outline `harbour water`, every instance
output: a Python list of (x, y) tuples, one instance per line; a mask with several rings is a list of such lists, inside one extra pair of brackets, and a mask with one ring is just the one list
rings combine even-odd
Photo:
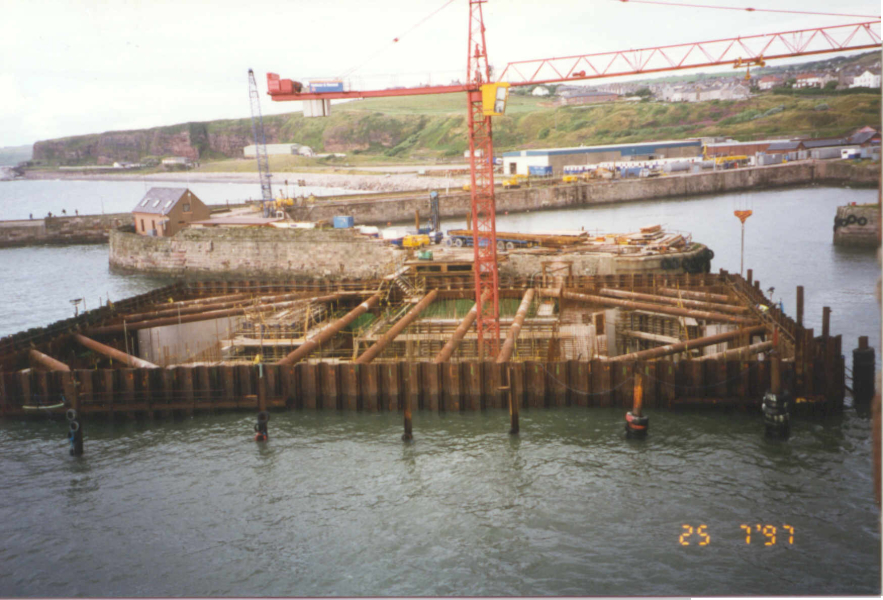
[[(415, 443), (402, 445), (400, 414), (274, 413), (266, 446), (250, 441), (254, 415), (228, 414), (158, 422), (86, 422), (86, 456), (69, 458), (63, 421), (0, 422), (0, 596), (612, 595), (880, 594), (880, 518), (873, 499), (870, 422), (848, 405), (842, 416), (797, 418), (788, 442), (765, 441), (760, 414), (650, 411), (650, 437), (641, 443), (623, 439), (623, 414), (613, 409), (522, 411), (520, 437), (509, 438), (507, 414), (414, 414)], [(880, 356), (880, 315), (873, 289), (881, 271), (873, 252), (837, 249), (831, 243), (835, 206), (875, 201), (876, 191), (829, 188), (801, 188), (753, 193), (499, 217), (500, 230), (591, 229), (626, 231), (651, 222), (686, 231), (715, 250), (714, 269), (739, 270), (739, 225), (732, 208), (750, 205), (754, 212), (746, 226), (746, 267), (793, 313), (795, 285), (806, 286), (806, 320), (819, 331), (822, 306), (832, 306), (832, 332), (843, 334), (848, 366), (858, 335), (867, 335)], [(163, 284), (160, 280), (108, 273), (104, 246), (0, 250), (0, 336), (71, 315), (70, 297), (122, 297)]]
[[(49, 211), (54, 215), (61, 215), (63, 209), (67, 215), (81, 214), (124, 213), (130, 211), (151, 187), (187, 187), (206, 204), (240, 203), (247, 199), (261, 199), (261, 191), (259, 183), (223, 183), (191, 182), (184, 180), (162, 181), (158, 180), (124, 181), (66, 180), (18, 180), (3, 182), (0, 186), (0, 220), (28, 219), (31, 214), (35, 218), (45, 217)], [(292, 185), (287, 190), (293, 195), (299, 196), (312, 194), (319, 196), (348, 193), (345, 189), (308, 186), (301, 187)]]

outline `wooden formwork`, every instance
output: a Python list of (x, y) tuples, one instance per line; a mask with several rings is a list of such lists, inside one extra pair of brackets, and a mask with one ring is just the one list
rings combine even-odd
[[(236, 281), (180, 283), (94, 310), (78, 317), (0, 340), (0, 417), (41, 414), (44, 410), (23, 408), (77, 403), (84, 414), (160, 414), (228, 409), (257, 410), (261, 385), (270, 408), (383, 411), (401, 410), (407, 400), (417, 410), (448, 411), (499, 409), (507, 407), (508, 394), (500, 388), (511, 373), (511, 393), (524, 409), (564, 406), (605, 407), (630, 407), (635, 371), (643, 374), (645, 407), (669, 408), (684, 404), (757, 406), (770, 384), (769, 362), (752, 359), (726, 360), (654, 360), (638, 362), (578, 361), (531, 361), (500, 364), (463, 361), (439, 363), (378, 360), (373, 363), (309, 362), (292, 365), (254, 365), (182, 366), (166, 369), (110, 369), (62, 371), (2, 370), (5, 358), (37, 348), (49, 354), (61, 335), (105, 324), (123, 313), (175, 299), (198, 299), (226, 294), (310, 291), (318, 294), (369, 289), (380, 281), (349, 280), (320, 282), (294, 280), (286, 282)], [(845, 369), (841, 336), (824, 335), (817, 337), (766, 300), (758, 283), (723, 271), (719, 274), (639, 274), (565, 277), (564, 287), (592, 295), (603, 288), (642, 291), (668, 287), (726, 295), (750, 307), (767, 306), (762, 319), (769, 328), (776, 328), (786, 349), (782, 366), (782, 381), (795, 397), (836, 409), (843, 405)], [(438, 281), (439, 298), (454, 297), (471, 288), (470, 278), (457, 276)], [(514, 278), (501, 282), (507, 294), (518, 295), (533, 284), (528, 278)]]

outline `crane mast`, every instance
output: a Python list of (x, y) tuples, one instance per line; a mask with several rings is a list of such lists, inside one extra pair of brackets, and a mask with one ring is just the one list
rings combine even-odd
[[(479, 360), (484, 360), (487, 349), (492, 358), (499, 352), (499, 296), (493, 167), (494, 163), (491, 116), (484, 114), (481, 85), (490, 81), (490, 69), (488, 64), (482, 4), (487, 0), (470, 0), (467, 76), (468, 119), (467, 124), (469, 139), (471, 214), (473, 237), (474, 261), (473, 266), (477, 312), (477, 339)], [(487, 297), (488, 307), (482, 300)]]
[(249, 69), (248, 73), (249, 83), (249, 91), (251, 110), (252, 131), (255, 145), (255, 151), (258, 167), (262, 199), (265, 203), (273, 200), (272, 194), (265, 135), (260, 107), (260, 99), (253, 71)]

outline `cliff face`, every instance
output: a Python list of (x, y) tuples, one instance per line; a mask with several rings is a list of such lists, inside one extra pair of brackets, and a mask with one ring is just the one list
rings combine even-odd
[[(34, 146), (34, 160), (64, 165), (111, 164), (116, 161), (138, 162), (145, 157), (183, 156), (193, 159), (229, 158), (242, 157), (244, 147), (253, 143), (250, 119), (240, 119), (186, 124), (152, 129), (95, 134), (37, 142)], [(359, 114), (341, 113), (326, 119), (305, 119), (299, 114), (271, 116), (263, 118), (267, 143), (296, 143), (308, 145), (316, 151), (345, 152), (368, 150), (383, 151), (392, 149), (416, 133), (428, 120), (424, 117), (410, 115), (393, 117), (375, 113)]]
[(119, 132), (110, 132), (37, 142), (34, 146), (34, 159), (53, 163), (73, 165), (86, 164), (111, 164), (116, 161), (136, 162), (147, 156), (184, 156), (195, 160), (200, 158), (201, 148), (208, 146), (205, 124), (189, 124), (175, 127)]

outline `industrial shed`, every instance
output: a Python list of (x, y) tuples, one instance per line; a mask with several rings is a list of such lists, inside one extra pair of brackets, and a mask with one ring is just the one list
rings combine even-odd
[(649, 160), (664, 158), (679, 158), (700, 156), (702, 152), (702, 143), (698, 140), (680, 140), (641, 143), (526, 150), (503, 153), (503, 166), (505, 174), (529, 174), (529, 166), (543, 167), (551, 166), (553, 175), (561, 175), (565, 165), (584, 164), (595, 164), (603, 162), (618, 161)]

